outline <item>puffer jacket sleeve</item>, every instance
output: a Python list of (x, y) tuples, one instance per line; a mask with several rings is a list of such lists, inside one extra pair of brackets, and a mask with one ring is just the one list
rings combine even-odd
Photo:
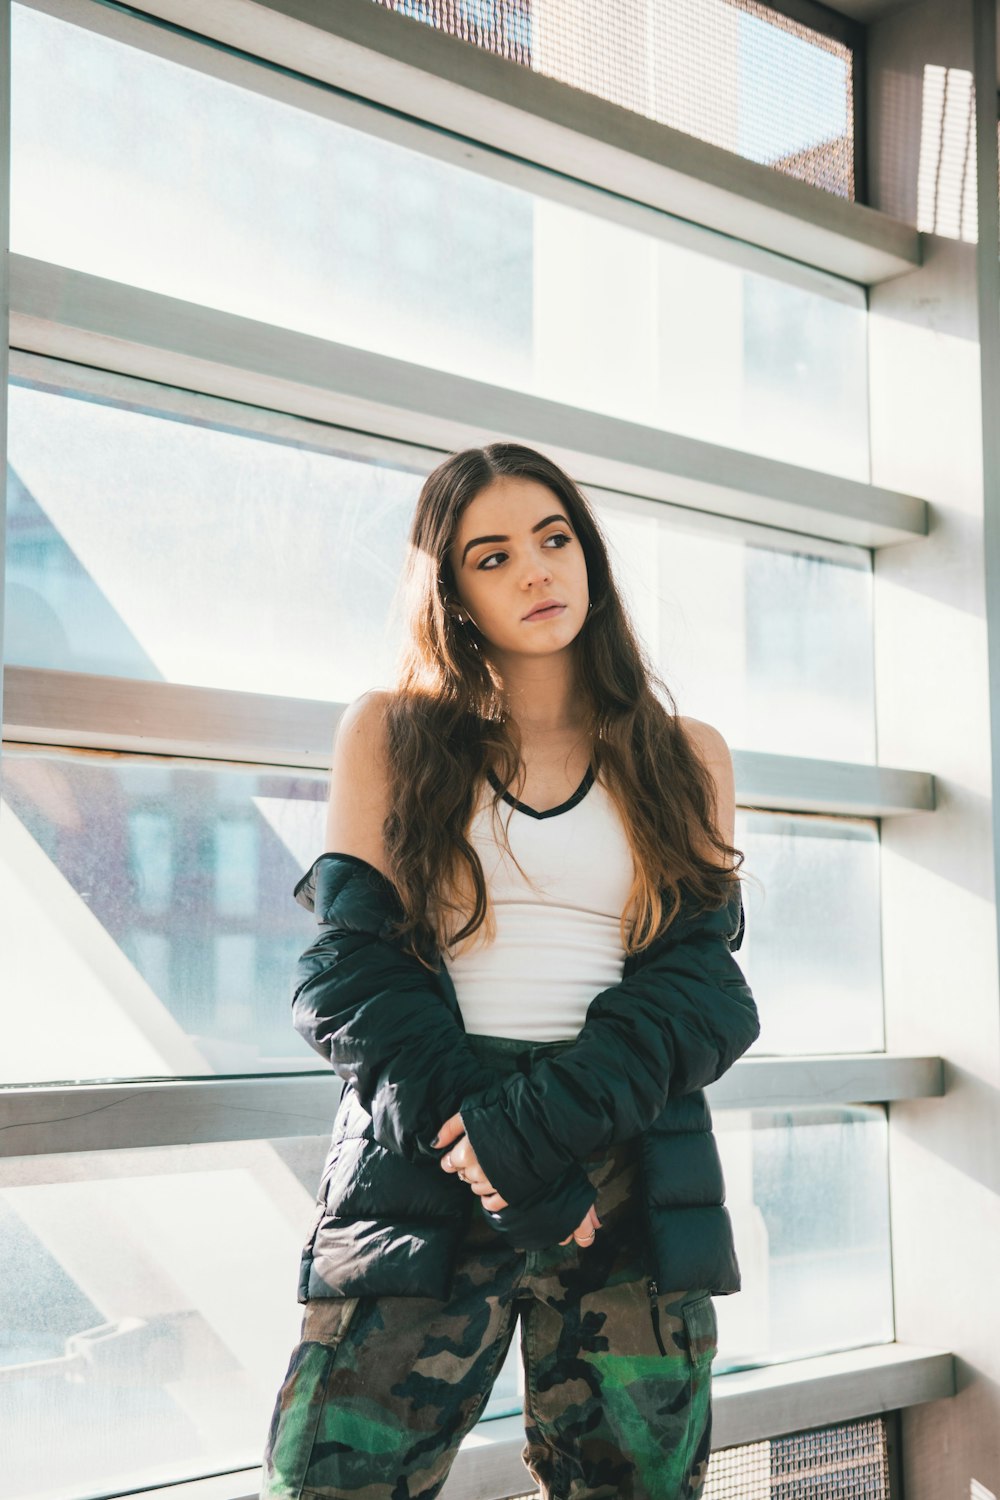
[(296, 899), (315, 910), (321, 931), (296, 964), (292, 1004), (293, 1026), (355, 1091), (362, 1105), (372, 1116), (376, 1142), (405, 1157), (432, 1156), (431, 1139), (469, 1091), (488, 1086), (497, 1075), (482, 1066), (465, 1041), (464, 1033), (426, 969), (415, 959), (387, 941), (390, 925), (402, 915), (395, 889), (375, 867), (354, 856), (321, 856), (296, 888)]
[(737, 885), (727, 903), (714, 911), (693, 914), (689, 901), (631, 975), (597, 995), (589, 1006), (585, 1023), (573, 1045), (533, 1066), (529, 1074), (512, 1075), (464, 1098), (460, 1107), (468, 1138), (490, 1182), (510, 1201), (535, 1194), (568, 1166), (643, 1132), (660, 1114), (669, 1098), (707, 1086), (721, 1076), (760, 1034), (754, 997), (731, 951), (742, 942), (744, 927), (742, 900)]
[[(467, 1041), (459, 1016), (452, 1010), (430, 972), (389, 938), (391, 925), (403, 914), (395, 888), (375, 867), (352, 855), (321, 855), (296, 887), (296, 900), (316, 913), (321, 931), (296, 964), (292, 1005), (294, 1027), (354, 1090), (371, 1118), (377, 1144), (411, 1161), (439, 1161), (446, 1148), (431, 1148), (431, 1140), (468, 1094), (490, 1088), (500, 1075), (480, 1063)], [(486, 1214), (493, 1226), (525, 1249), (544, 1248), (571, 1233), (594, 1200), (594, 1189), (578, 1164), (570, 1162), (546, 1192), (509, 1199), (509, 1208)]]

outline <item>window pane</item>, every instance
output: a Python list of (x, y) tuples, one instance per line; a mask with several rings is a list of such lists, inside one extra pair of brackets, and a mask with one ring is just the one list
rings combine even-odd
[(16, 385), (10, 387), (6, 659), (21, 664), (348, 702), (390, 674), (394, 649), (386, 628), (420, 478), (400, 468), (123, 407)]
[(676, 0), (668, 6), (651, 6), (639, 0), (623, 0), (605, 9), (582, 8), (575, 0), (494, 0), (489, 6), (456, 6), (445, 0), (376, 0), (383, 5), (613, 103), (845, 197), (854, 198), (853, 54), (849, 47), (755, 0)]
[[(0, 1316), (0, 1428), (7, 1434), (0, 1494), (21, 1500), (72, 1500), (259, 1463), (270, 1412), (298, 1332), (301, 1309), (295, 1300), (300, 1249), (309, 1230), (327, 1139), (311, 1138), (12, 1159), (0, 1164), (0, 1259), (5, 1269)], [(716, 1298), (721, 1340), (716, 1371), (892, 1339), (885, 1122), (879, 1110), (840, 1109), (747, 1117), (720, 1112), (716, 1121), (744, 1281), (741, 1295)], [(502, 1415), (518, 1405), (516, 1352), (498, 1382), (485, 1414)]]
[(873, 821), (817, 816), (737, 813), (736, 845), (745, 852), (743, 893), (747, 931), (736, 957), (754, 992), (761, 1019), (761, 1035), (751, 1051), (775, 1055), (878, 1051), (884, 1048), (882, 989), (878, 829)]
[(16, 252), (292, 329), (637, 422), (864, 480), (868, 479), (866, 316), (862, 289), (773, 260), (774, 276), (734, 265), (718, 238), (706, 233), (702, 250), (661, 239), (244, 89), (21, 6), (14, 6), (12, 113), (12, 247)]
[[(391, 680), (399, 627), (391, 606), (422, 476), (400, 464), (337, 452), (334, 430), (293, 423), (303, 442), (279, 441), (239, 428), (242, 407), (207, 402), (204, 422), (155, 411), (159, 387), (128, 381), (129, 405), (18, 383), (10, 391), (6, 652), (10, 661), (25, 665), (343, 701)], [(735, 747), (865, 761), (875, 758), (870, 559), (862, 548), (836, 548), (823, 557), (804, 538), (795, 551), (767, 547), (767, 530), (694, 524), (688, 512), (598, 492), (593, 497), (619, 580), (644, 643), (686, 713), (715, 724)], [(329, 433), (330, 450), (317, 448), (316, 432)], [(155, 838), (150, 826), (134, 837)]]
[(863, 549), (843, 547), (823, 555), (804, 536), (794, 550), (768, 546), (765, 529), (727, 535), (721, 528), (696, 523), (680, 509), (631, 505), (608, 498), (599, 509), (620, 580), (642, 639), (678, 702), (679, 711), (717, 726), (731, 746), (796, 755), (869, 762), (875, 759), (872, 581), (870, 554)]
[[(8, 750), (5, 756), (5, 803), (0, 824), (0, 950), (4, 991), (32, 1001), (12, 1008), (5, 1034), (2, 1082), (296, 1070), (325, 1065), (291, 1027), (289, 1004), (293, 963), (314, 934), (314, 919), (291, 899), (294, 883), (322, 850), (326, 779), (319, 774), (157, 763), (108, 756)], [(882, 1047), (877, 848), (874, 824), (840, 819), (741, 814), (736, 843), (747, 852), (744, 883), (748, 930), (738, 958), (759, 1000), (762, 1019), (761, 1053), (877, 1050)]]
[(13, 1159), (0, 1163), (0, 1259), (4, 1267), (0, 1303), (0, 1428), (5, 1436), (0, 1495), (11, 1500), (68, 1500), (136, 1489), (260, 1463), (273, 1403), (299, 1330), (302, 1311), (296, 1300), (299, 1253), (306, 1239), (327, 1144), (325, 1138), (297, 1139)]
[(294, 962), (315, 931), (314, 918), (292, 900), (293, 885), (322, 849), (327, 779), (316, 773), (274, 773), (249, 769), (199, 767), (94, 756), (4, 752), (4, 803), (0, 820), (0, 960), (3, 992), (18, 1000), (6, 1013), (2, 1082), (300, 1070), (327, 1065), (291, 1028), (290, 1003)]
[(720, 1335), (720, 1355), (714, 1371), (799, 1358), (893, 1339), (888, 1197), (887, 1132), (884, 1110), (868, 1106), (766, 1113), (716, 1112), (715, 1125), (725, 1174), (728, 1209), (733, 1221), (744, 1287), (738, 1296), (716, 1298)]

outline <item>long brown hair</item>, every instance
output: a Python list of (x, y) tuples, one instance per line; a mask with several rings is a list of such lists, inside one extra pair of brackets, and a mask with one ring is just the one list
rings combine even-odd
[[(636, 873), (622, 918), (621, 939), (626, 952), (640, 951), (666, 930), (680, 905), (682, 884), (701, 908), (717, 909), (728, 898), (745, 855), (725, 842), (718, 829), (714, 782), (677, 717), (676, 703), (636, 638), (611, 572), (607, 548), (590, 505), (576, 484), (553, 461), (525, 445), (498, 442), (452, 454), (431, 472), (422, 486), (409, 536), (409, 552), (400, 588), (405, 630), (395, 686), (387, 704), (387, 744), (391, 808), (383, 830), (386, 858), (406, 915), (396, 932), (418, 957), (494, 929), (482, 865), (467, 833), (486, 769), (493, 768), (502, 787), (511, 786), (522, 770), (518, 729), (507, 711), (502, 680), (478, 643), (482, 639), (472, 622), (458, 622), (448, 608), (458, 601), (449, 553), (464, 507), (500, 475), (541, 481), (563, 503), (584, 552), (592, 607), (573, 644), (577, 686), (593, 744), (592, 761), (622, 817)], [(495, 811), (503, 793), (492, 795)]]

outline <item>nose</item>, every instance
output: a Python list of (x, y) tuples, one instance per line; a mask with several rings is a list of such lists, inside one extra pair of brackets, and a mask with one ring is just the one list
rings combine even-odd
[(550, 581), (552, 577), (551, 567), (543, 553), (538, 553), (526, 566), (522, 579), (522, 587), (537, 585)]

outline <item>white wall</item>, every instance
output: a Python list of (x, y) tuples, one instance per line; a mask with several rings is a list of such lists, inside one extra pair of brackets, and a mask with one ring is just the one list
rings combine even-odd
[[(907, 1413), (902, 1427), (906, 1500), (1000, 1494), (1000, 1033), (988, 624), (1000, 651), (1000, 598), (987, 605), (979, 300), (974, 217), (975, 149), (966, 153), (963, 134), (973, 69), (973, 0), (928, 0), (869, 26), (869, 162), (872, 205), (926, 229), (924, 266), (872, 290), (870, 326), (873, 482), (922, 495), (933, 507), (929, 537), (879, 551), (874, 579), (878, 758), (888, 764), (932, 770), (938, 779), (939, 809), (934, 814), (886, 820), (883, 826), (884, 966), (889, 1050), (940, 1053), (946, 1060), (946, 1098), (893, 1105), (890, 1114), (890, 1159), (897, 1338), (952, 1349), (958, 1355), (959, 1395)], [(1000, 419), (1000, 391), (990, 390), (984, 405)], [(997, 277), (987, 315), (997, 320)]]

